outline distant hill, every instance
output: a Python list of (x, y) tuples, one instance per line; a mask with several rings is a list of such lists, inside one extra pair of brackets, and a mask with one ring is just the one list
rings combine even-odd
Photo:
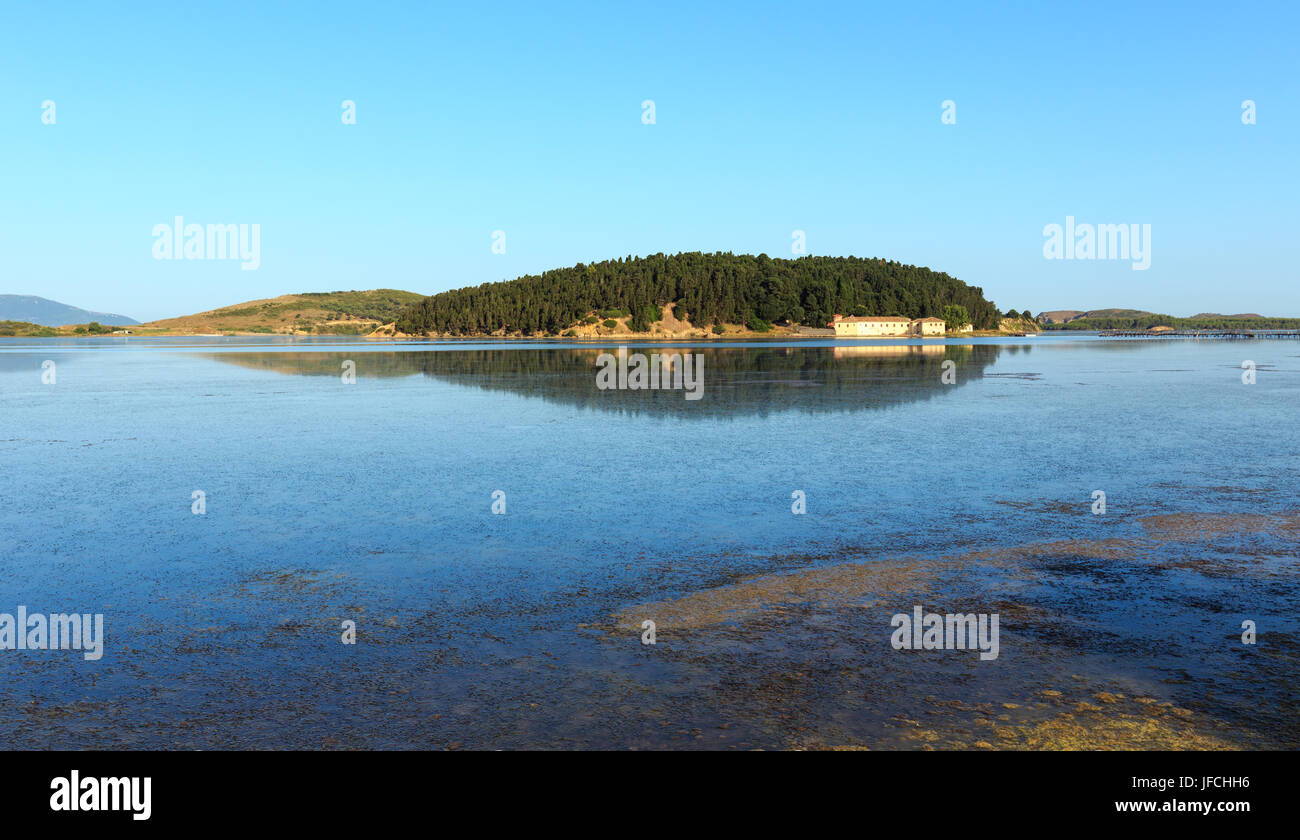
[(1147, 329), (1157, 326), (1168, 326), (1176, 328), (1215, 329), (1300, 329), (1300, 318), (1273, 317), (1250, 313), (1227, 315), (1216, 313), (1201, 313), (1188, 317), (1180, 317), (1140, 310), (1111, 308), (1086, 311), (1072, 310), (1057, 310), (1040, 313), (1037, 318), (1046, 330), (1080, 330)]
[(228, 333), (285, 334), (333, 334), (352, 335), (368, 333), (381, 324), (391, 323), (404, 309), (425, 297), (416, 293), (392, 289), (378, 289), (362, 291), (340, 291), (320, 293), (304, 293), (250, 301), (192, 315), (143, 323), (135, 332), (140, 335), (161, 334), (205, 334)]
[(1081, 319), (1112, 318), (1137, 318), (1154, 314), (1143, 310), (1115, 308), (1085, 311), (1077, 310), (1058, 310), (1042, 312), (1037, 317), (1040, 323), (1047, 324), (1062, 324)]
[(396, 329), (405, 334), (473, 335), (559, 335), (597, 324), (617, 324), (633, 333), (651, 333), (670, 309), (677, 324), (729, 334), (740, 328), (763, 333), (774, 323), (824, 327), (834, 314), (943, 317), (946, 306), (960, 306), (976, 329), (997, 329), (1002, 315), (981, 290), (947, 274), (922, 267), (876, 258), (814, 256), (785, 259), (740, 254), (692, 252), (601, 261), (436, 294), (407, 309), (396, 321)]
[(135, 325), (141, 323), (127, 316), (110, 313), (90, 311), (32, 295), (6, 295), (0, 295), (0, 321), (11, 321), (32, 323), (44, 326), (57, 326), (73, 324), (85, 324), (93, 321), (107, 325)]
[(1049, 324), (1066, 323), (1072, 320), (1082, 317), (1087, 314), (1085, 311), (1075, 310), (1055, 310), (1042, 312), (1038, 314), (1037, 319), (1041, 324)]

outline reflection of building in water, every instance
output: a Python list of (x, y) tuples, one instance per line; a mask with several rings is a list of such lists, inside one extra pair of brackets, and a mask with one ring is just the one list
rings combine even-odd
[(832, 348), (833, 358), (839, 359), (857, 357), (882, 357), (943, 355), (947, 348), (942, 344), (927, 344), (923, 345), (882, 345), (860, 346), (839, 346)]
[(835, 330), (836, 337), (900, 337), (912, 335), (921, 336), (944, 335), (945, 323), (942, 319), (931, 317), (916, 319), (910, 319), (899, 316), (859, 316), (845, 317), (836, 313), (828, 326)]

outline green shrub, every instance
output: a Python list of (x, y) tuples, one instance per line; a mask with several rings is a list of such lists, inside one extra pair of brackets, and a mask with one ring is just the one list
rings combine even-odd
[(772, 330), (772, 325), (768, 322), (752, 314), (748, 319), (746, 324), (749, 329), (756, 332), (767, 332)]
[(717, 335), (722, 335), (725, 331), (725, 327), (721, 324), (714, 324), (712, 328), (712, 332)]
[(970, 323), (970, 316), (967, 309), (964, 306), (951, 304), (944, 307), (942, 317), (946, 324), (947, 331), (957, 331), (967, 323)]
[(616, 321), (612, 319), (608, 319), (602, 322), (602, 326), (607, 329), (615, 329), (618, 325)]

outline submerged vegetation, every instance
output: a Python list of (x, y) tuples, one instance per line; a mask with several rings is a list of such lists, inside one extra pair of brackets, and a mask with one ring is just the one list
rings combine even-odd
[(463, 288), (433, 295), (406, 309), (395, 321), (399, 331), (414, 334), (478, 335), (490, 334), (555, 335), (595, 315), (605, 319), (631, 314), (628, 326), (634, 332), (646, 332), (661, 316), (662, 308), (672, 303), (675, 318), (701, 328), (734, 323), (762, 333), (775, 323), (824, 326), (834, 314), (863, 315), (898, 313), (914, 318), (943, 315), (947, 306), (962, 306), (977, 329), (996, 329), (1001, 314), (978, 287), (972, 287), (947, 274), (893, 261), (852, 257), (810, 257), (784, 259), (738, 254), (695, 252), (616, 259), (524, 276), (510, 281)]

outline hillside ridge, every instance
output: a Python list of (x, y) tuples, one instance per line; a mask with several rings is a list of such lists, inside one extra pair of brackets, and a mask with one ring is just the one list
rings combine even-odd
[(0, 294), (0, 321), (29, 323), (49, 327), (96, 322), (115, 325), (135, 325), (141, 322), (124, 315), (87, 310), (35, 295)]

